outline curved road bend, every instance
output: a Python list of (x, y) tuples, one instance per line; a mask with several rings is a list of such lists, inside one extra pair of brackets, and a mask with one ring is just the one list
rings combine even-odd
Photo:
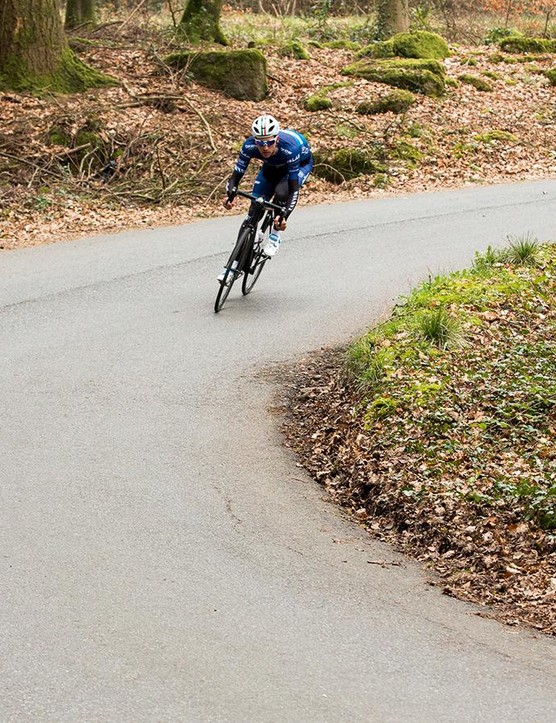
[[(507, 234), (533, 233), (541, 239), (556, 239), (556, 180), (298, 209), (279, 253), (248, 300), (233, 293), (219, 316), (212, 313), (216, 276), (229, 251), (240, 218), (221, 218), (183, 227), (129, 233), (1, 254), (0, 259), (1, 399), (0, 480), (0, 719), (55, 721), (547, 721), (556, 719), (556, 641), (479, 618), (475, 607), (448, 598), (428, 585), (422, 569), (370, 539), (324, 499), (282, 445), (277, 423), (267, 411), (277, 387), (259, 373), (321, 346), (344, 342), (386, 313), (394, 299), (430, 274), (468, 266), (476, 251), (503, 242)], [(368, 564), (383, 560), (400, 566)]]

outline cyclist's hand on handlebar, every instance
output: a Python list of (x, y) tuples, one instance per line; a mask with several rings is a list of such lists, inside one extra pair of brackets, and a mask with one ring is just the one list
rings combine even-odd
[(282, 216), (277, 216), (274, 220), (274, 228), (277, 230), (283, 231), (287, 228), (287, 223), (284, 217)]
[(232, 208), (235, 198), (237, 194), (237, 187), (234, 187), (226, 189), (228, 194), (226, 199), (223, 203), (224, 207), (228, 210)]

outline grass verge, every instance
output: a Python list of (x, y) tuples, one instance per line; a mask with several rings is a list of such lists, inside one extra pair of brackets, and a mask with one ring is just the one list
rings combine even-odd
[(396, 542), (407, 552), (427, 561), (439, 574), (446, 592), (486, 605), (508, 623), (525, 622), (553, 635), (556, 629), (556, 246), (527, 237), (512, 240), (507, 248), (478, 255), (471, 269), (428, 280), (397, 305), (390, 319), (342, 351), (308, 365), (302, 385), (293, 396), (287, 436), (309, 470), (343, 504), (380, 537)]

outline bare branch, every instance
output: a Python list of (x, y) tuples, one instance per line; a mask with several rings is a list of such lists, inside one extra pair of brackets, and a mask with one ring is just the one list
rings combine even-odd
[(214, 144), (210, 126), (203, 115), (193, 104), (186, 96), (183, 96), (183, 99), (195, 113), (196, 113), (203, 123), (207, 131), (211, 147), (214, 153), (217, 153), (217, 149)]

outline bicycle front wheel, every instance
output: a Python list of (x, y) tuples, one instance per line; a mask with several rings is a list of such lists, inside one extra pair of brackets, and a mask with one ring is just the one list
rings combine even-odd
[(235, 281), (246, 266), (247, 256), (252, 243), (251, 228), (245, 228), (240, 233), (235, 246), (226, 264), (226, 269), (223, 279), (220, 283), (214, 306), (215, 313), (218, 313), (222, 308), (228, 296)]
[(215, 313), (218, 313), (222, 308), (225, 302), (228, 297), (236, 277), (236, 273), (229, 268), (227, 268), (223, 280), (219, 282), (220, 284), (214, 306)]
[(246, 295), (250, 293), (258, 279), (262, 271), (267, 260), (267, 258), (263, 253), (261, 248), (258, 247), (254, 249), (249, 270), (244, 275), (242, 285), (242, 294)]

